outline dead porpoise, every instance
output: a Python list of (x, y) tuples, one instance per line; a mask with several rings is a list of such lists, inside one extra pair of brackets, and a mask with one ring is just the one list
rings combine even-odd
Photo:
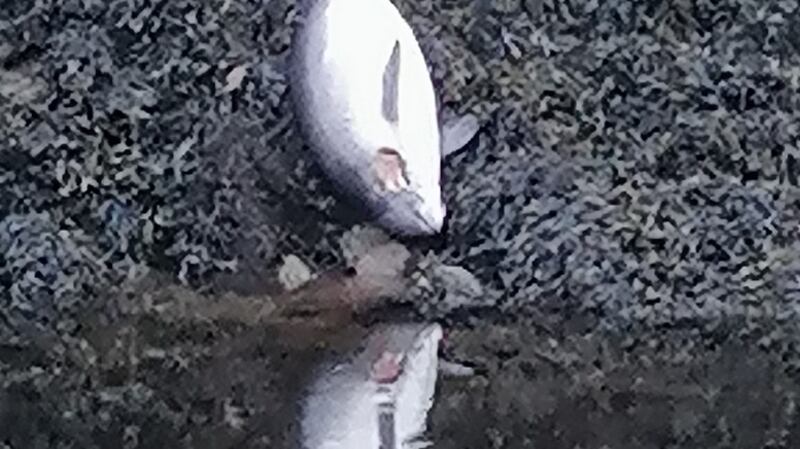
[(405, 235), (430, 235), (441, 231), (446, 213), (440, 186), (441, 158), (466, 144), (478, 130), (478, 120), (470, 114), (440, 127), (437, 101), (425, 58), (412, 29), (389, 0), (309, 0), (304, 3), (304, 18), (294, 37), (290, 61), (289, 78), (296, 111), (304, 134), (321, 167), (338, 188), (362, 205), (378, 224), (390, 231)]

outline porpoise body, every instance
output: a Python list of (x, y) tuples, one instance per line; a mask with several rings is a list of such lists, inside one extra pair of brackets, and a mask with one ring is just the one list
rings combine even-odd
[[(309, 0), (304, 3), (304, 18), (294, 37), (290, 65), (291, 90), (301, 127), (318, 162), (337, 187), (356, 201), (380, 225), (390, 231), (405, 235), (430, 235), (441, 231), (446, 213), (440, 186), (441, 158), (457, 149), (448, 147), (448, 142), (462, 147), (477, 130), (477, 120), (471, 116), (461, 119), (453, 128), (459, 132), (442, 132), (434, 89), (424, 55), (411, 28), (390, 0)], [(443, 142), (442, 135), (450, 138)]]

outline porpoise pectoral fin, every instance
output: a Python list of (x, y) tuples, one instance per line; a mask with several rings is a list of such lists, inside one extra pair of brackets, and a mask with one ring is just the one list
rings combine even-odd
[(479, 122), (476, 116), (472, 114), (467, 114), (463, 116), (451, 119), (443, 124), (441, 134), (441, 156), (444, 158), (459, 151), (476, 135), (480, 128)]
[(470, 377), (479, 375), (482, 370), (459, 362), (440, 359), (438, 363), (438, 372), (445, 376), (452, 377)]
[(391, 123), (396, 124), (399, 119), (398, 107), (399, 99), (399, 82), (400, 60), (400, 45), (399, 41), (395, 41), (392, 52), (384, 69), (383, 80), (383, 87), (382, 110), (383, 116)]
[(422, 439), (416, 439), (414, 440), (405, 442), (403, 449), (425, 449), (433, 445), (433, 441)]

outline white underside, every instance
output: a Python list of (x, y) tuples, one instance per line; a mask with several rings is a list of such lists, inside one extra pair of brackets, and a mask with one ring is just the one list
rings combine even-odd
[(353, 126), (360, 131), (364, 143), (370, 147), (395, 143), (395, 133), (381, 115), (384, 70), (396, 41), (400, 41), (400, 57), (398, 114), (400, 118), (398, 139), (402, 148), (397, 148), (419, 181), (438, 185), (440, 160), (439, 131), (435, 95), (425, 60), (412, 31), (393, 4), (387, 0), (332, 0), (325, 14), (327, 18), (326, 46), (322, 61), (338, 82), (338, 87), (345, 95)]
[[(327, 157), (352, 161), (359, 175), (364, 176), (369, 163), (379, 148), (386, 147), (397, 150), (405, 162), (411, 188), (424, 199), (424, 208), (434, 215), (443, 214), (440, 189), (441, 147), (435, 94), (424, 57), (411, 29), (391, 2), (387, 0), (329, 0), (324, 11), (320, 10), (317, 21), (307, 23), (310, 51), (304, 62), (310, 79), (307, 84), (315, 121), (319, 124), (316, 130), (317, 147), (324, 146)], [(393, 128), (382, 116), (383, 74), (396, 40), (400, 41), (400, 61), (398, 95), (399, 128)]]

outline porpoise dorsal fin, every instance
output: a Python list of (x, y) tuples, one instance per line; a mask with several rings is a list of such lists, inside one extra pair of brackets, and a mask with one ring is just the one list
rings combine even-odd
[(399, 83), (400, 59), (400, 42), (396, 40), (389, 58), (384, 70), (383, 79), (382, 113), (385, 119), (394, 124), (398, 123)]

